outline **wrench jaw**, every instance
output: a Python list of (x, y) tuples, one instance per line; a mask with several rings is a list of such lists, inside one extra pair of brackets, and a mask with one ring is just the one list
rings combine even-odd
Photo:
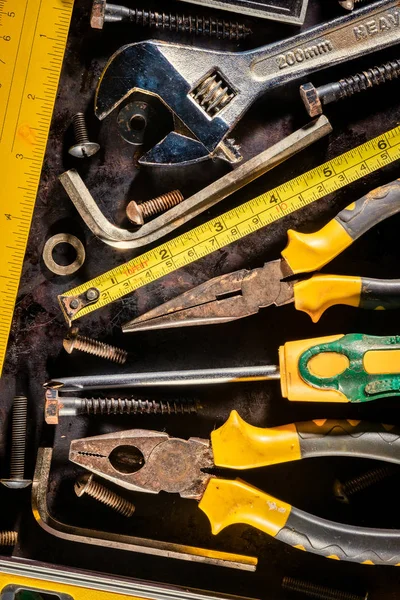
[[(133, 93), (140, 93), (156, 97), (167, 107), (174, 117), (175, 129), (145, 155), (141, 159), (141, 164), (154, 165), (192, 164), (213, 157), (217, 157), (232, 163), (240, 161), (241, 157), (238, 147), (229, 139), (225, 139), (242, 114), (248, 107), (248, 97), (244, 98), (228, 80), (220, 67), (217, 71), (214, 66), (216, 62), (220, 64), (226, 60), (226, 54), (182, 45), (163, 42), (148, 41), (130, 44), (119, 49), (109, 60), (102, 74), (96, 91), (95, 102), (95, 114), (101, 121), (105, 118)], [(226, 68), (229, 73), (229, 64), (228, 60)]]
[(132, 491), (156, 494), (160, 492), (179, 493), (181, 497), (200, 500), (212, 475), (205, 473), (202, 469), (211, 469), (214, 465), (210, 441), (194, 438), (184, 440), (170, 437), (165, 433), (136, 429), (71, 441), (69, 457), (70, 461), (111, 482)]

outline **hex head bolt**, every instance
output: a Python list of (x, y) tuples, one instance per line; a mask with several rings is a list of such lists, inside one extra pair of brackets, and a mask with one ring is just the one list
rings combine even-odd
[(382, 467), (371, 470), (359, 476), (344, 482), (337, 480), (334, 483), (333, 489), (335, 497), (338, 501), (347, 504), (349, 503), (352, 496), (386, 479), (396, 473), (399, 474), (400, 470), (397, 466), (388, 464)]
[(316, 600), (368, 600), (368, 593), (362, 596), (316, 584), (315, 583), (290, 577), (284, 577), (282, 583), (282, 588), (287, 591), (301, 594), (305, 597), (312, 598)]
[(7, 530), (3, 530), (5, 531), (0, 531), (0, 547), (13, 546), (17, 545), (18, 537), (18, 533), (15, 531)]
[(75, 141), (76, 143), (68, 149), (69, 154), (77, 158), (87, 158), (92, 156), (98, 152), (100, 148), (100, 144), (89, 141), (88, 133), (86, 125), (85, 118), (83, 113), (76, 113), (73, 118), (72, 122), (74, 131)]
[(102, 29), (105, 23), (129, 22), (142, 27), (156, 28), (171, 31), (192, 34), (220, 39), (238, 40), (243, 39), (252, 34), (251, 29), (238, 22), (229, 22), (213, 17), (167, 13), (149, 10), (132, 9), (122, 6), (109, 3), (107, 0), (94, 0), (92, 8), (91, 21), (91, 28)]
[(63, 341), (63, 348), (70, 354), (75, 350), (77, 350), (103, 358), (119, 364), (123, 364), (127, 361), (128, 354), (125, 350), (84, 336), (79, 335), (79, 329), (76, 327), (72, 327)]
[(1, 479), (1, 483), (5, 486), (12, 489), (20, 489), (25, 488), (31, 484), (32, 480), (24, 478), (26, 441), (27, 431), (27, 410), (28, 402), (26, 396), (16, 396), (13, 401), (12, 416), (12, 432), (11, 449), (10, 472), (10, 479)]
[(160, 214), (170, 209), (179, 204), (185, 199), (179, 190), (175, 190), (150, 200), (138, 204), (134, 201), (131, 201), (126, 208), (126, 213), (129, 220), (136, 225), (143, 225), (145, 221), (155, 215)]
[(76, 481), (74, 488), (76, 494), (79, 498), (86, 494), (92, 498), (112, 509), (125, 517), (131, 517), (135, 511), (135, 505), (131, 502), (112, 491), (93, 479), (93, 475), (85, 475)]
[(300, 94), (306, 109), (311, 118), (323, 114), (323, 105), (332, 103), (386, 83), (400, 77), (400, 60), (394, 60), (379, 66), (374, 67), (363, 72), (338, 81), (339, 82), (333, 82), (317, 88), (311, 83), (304, 84), (300, 88)]

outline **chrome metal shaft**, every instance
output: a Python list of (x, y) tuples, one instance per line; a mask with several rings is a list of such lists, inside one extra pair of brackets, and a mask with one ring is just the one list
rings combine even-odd
[(248, 381), (279, 380), (280, 376), (279, 366), (271, 365), (262, 365), (258, 366), (252, 366), (215, 369), (206, 369), (177, 371), (138, 373), (106, 374), (59, 378), (50, 381), (44, 384), (45, 388), (59, 389), (65, 392), (82, 390), (113, 389), (139, 387), (179, 386), (194, 385), (206, 385)]

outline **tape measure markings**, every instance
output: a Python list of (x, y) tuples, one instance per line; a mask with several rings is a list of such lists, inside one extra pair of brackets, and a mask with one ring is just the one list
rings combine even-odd
[[(79, 318), (118, 299), (135, 290), (201, 258), (268, 225), (309, 204), (391, 163), (400, 158), (400, 127), (397, 127), (303, 174), (197, 227), (192, 230), (145, 253), (59, 296), (59, 301), (62, 308), (62, 297), (69, 297), (81, 294), (93, 286), (100, 290), (100, 298), (95, 304), (89, 305), (79, 311), (73, 319)], [(273, 205), (265, 207), (268, 202)]]

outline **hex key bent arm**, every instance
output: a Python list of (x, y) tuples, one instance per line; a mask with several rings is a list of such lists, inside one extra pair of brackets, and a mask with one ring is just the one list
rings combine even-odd
[(91, 231), (105, 243), (119, 249), (133, 249), (147, 245), (166, 235), (265, 173), (331, 132), (332, 128), (327, 118), (323, 115), (285, 138), (190, 197), (183, 202), (143, 226), (138, 230), (133, 232), (116, 226), (109, 221), (101, 211), (78, 173), (73, 169), (61, 174), (59, 178), (65, 190), (84, 221)]

